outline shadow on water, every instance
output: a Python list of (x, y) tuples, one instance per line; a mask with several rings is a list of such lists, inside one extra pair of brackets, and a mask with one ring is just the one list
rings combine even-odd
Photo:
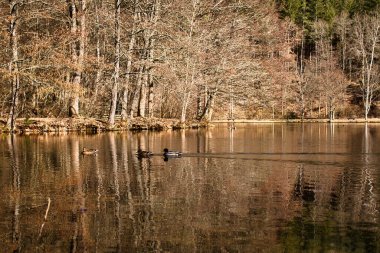
[[(379, 127), (375, 125), (332, 126), (327, 124), (312, 124), (306, 125), (278, 124), (244, 125), (236, 124), (236, 130), (230, 131), (224, 124), (212, 129), (165, 132), (113, 133), (94, 135), (75, 134), (2, 137), (0, 144), (0, 214), (0, 246), (7, 252), (19, 251), (34, 252), (162, 252), (370, 252), (379, 252), (378, 190), (380, 184), (378, 168), (380, 164)], [(138, 148), (161, 152), (164, 147), (184, 152), (183, 158), (164, 161), (162, 154), (146, 159), (138, 159), (136, 152)], [(80, 153), (83, 147), (98, 148), (97, 155), (84, 156)]]

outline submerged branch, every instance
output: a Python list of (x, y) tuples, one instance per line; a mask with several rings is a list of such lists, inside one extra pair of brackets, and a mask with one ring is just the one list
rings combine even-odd
[(51, 201), (50, 197), (48, 197), (48, 203), (47, 208), (45, 212), (44, 221), (41, 226), (39, 233), (38, 239), (40, 239), (43, 231), (44, 225), (45, 227), (45, 222), (47, 221), (47, 217), (50, 209)]

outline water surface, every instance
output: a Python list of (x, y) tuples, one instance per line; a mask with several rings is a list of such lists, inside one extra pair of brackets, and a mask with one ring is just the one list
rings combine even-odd
[[(3, 252), (235, 252), (380, 252), (379, 231), (380, 144), (380, 124), (237, 124), (237, 130), (229, 130), (226, 124), (220, 124), (211, 129), (161, 132), (111, 133), (93, 135), (77, 134), (14, 136), (0, 135), (0, 246)], [(183, 158), (165, 160), (161, 155), (139, 160), (135, 154), (139, 147), (160, 154), (164, 147), (184, 152)], [(83, 156), (79, 153), (83, 147), (100, 149), (97, 156)]]

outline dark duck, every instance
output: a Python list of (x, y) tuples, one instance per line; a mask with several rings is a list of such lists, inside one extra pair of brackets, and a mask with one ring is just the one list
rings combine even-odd
[(136, 154), (137, 154), (138, 158), (148, 158), (153, 155), (153, 153), (149, 151), (146, 151), (142, 150), (139, 148)]

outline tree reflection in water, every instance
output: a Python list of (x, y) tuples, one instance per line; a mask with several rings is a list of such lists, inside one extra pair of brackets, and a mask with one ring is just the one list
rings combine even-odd
[[(73, 134), (32, 136), (5, 136), (0, 143), (0, 191), (3, 197), (0, 201), (0, 244), (6, 252), (17, 251), (40, 251), (53, 252), (58, 249), (64, 252), (144, 252), (148, 251), (193, 252), (301, 252), (305, 251), (378, 252), (378, 203), (380, 148), (373, 144), (379, 141), (379, 127), (372, 125), (336, 125), (318, 124), (300, 125), (262, 124), (258, 125), (239, 125), (232, 133), (228, 127), (221, 125), (213, 129), (165, 132), (111, 133), (96, 135)], [(183, 151), (185, 157), (164, 162), (160, 155), (138, 160), (135, 154), (138, 147), (158, 153), (165, 147)], [(99, 151), (96, 156), (82, 156), (79, 151), (84, 147), (96, 147)], [(47, 221), (44, 222), (48, 196), (52, 200)]]

